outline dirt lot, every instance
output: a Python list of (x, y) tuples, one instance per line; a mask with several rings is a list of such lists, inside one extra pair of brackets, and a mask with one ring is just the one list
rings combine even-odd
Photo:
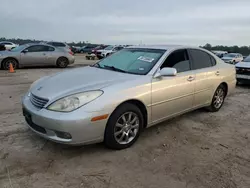
[[(0, 188), (60, 188), (64, 187), (71, 188), (144, 188), (208, 188), (250, 188), (250, 86), (238, 86), (232, 96), (228, 97), (221, 111), (217, 113), (209, 113), (203, 110), (198, 110), (147, 129), (133, 147), (122, 151), (115, 151), (107, 149), (101, 144), (81, 147), (71, 147), (53, 143), (40, 138), (28, 129), (22, 115), (20, 99), (28, 89), (31, 83), (40, 77), (64, 70), (55, 68), (34, 68), (18, 70), (13, 74), (9, 74), (5, 71), (0, 70)], [(82, 56), (77, 56), (77, 63), (69, 68), (84, 66), (92, 61), (85, 61)]]

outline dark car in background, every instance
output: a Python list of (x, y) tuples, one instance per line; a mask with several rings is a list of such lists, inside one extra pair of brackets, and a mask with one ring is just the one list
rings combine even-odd
[(79, 49), (79, 53), (86, 53), (93, 52), (91, 51), (99, 45), (97, 45), (93, 44), (89, 44)]
[(71, 50), (75, 55), (75, 53), (79, 53), (79, 51), (81, 48), (82, 47), (75, 46), (71, 46)]
[(0, 45), (0, 51), (5, 51), (6, 50), (5, 45), (1, 44)]

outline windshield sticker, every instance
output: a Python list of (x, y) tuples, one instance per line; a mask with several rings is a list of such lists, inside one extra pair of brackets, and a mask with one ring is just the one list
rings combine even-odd
[(144, 68), (142, 67), (139, 68), (140, 71), (144, 71)]
[(154, 58), (147, 57), (143, 56), (141, 56), (137, 59), (139, 60), (151, 63), (154, 61)]

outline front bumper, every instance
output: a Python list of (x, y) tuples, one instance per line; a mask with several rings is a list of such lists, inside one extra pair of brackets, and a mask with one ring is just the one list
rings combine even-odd
[[(30, 129), (39, 135), (47, 139), (60, 143), (72, 145), (78, 145), (95, 143), (102, 142), (104, 137), (105, 128), (107, 123), (108, 117), (107, 119), (93, 122), (90, 120), (94, 117), (110, 113), (103, 111), (95, 112), (89, 113), (91, 112), (84, 112), (79, 109), (72, 112), (67, 113), (55, 112), (44, 109), (46, 108), (39, 109), (34, 106), (30, 101), (27, 95), (22, 99), (23, 114)], [(72, 136), (67, 138), (61, 136), (62, 134), (66, 134)]]

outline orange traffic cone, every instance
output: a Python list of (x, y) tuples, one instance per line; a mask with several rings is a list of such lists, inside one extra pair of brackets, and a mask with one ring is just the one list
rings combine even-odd
[(9, 68), (9, 73), (14, 73), (15, 71), (13, 67), (12, 63), (10, 63)]

